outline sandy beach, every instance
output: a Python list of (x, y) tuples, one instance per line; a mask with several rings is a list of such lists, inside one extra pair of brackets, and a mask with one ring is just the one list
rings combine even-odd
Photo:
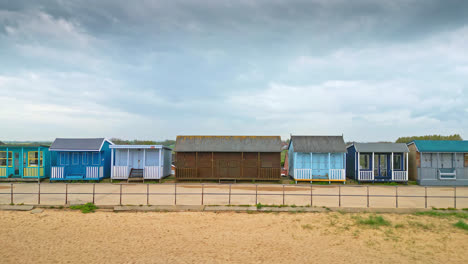
[(368, 214), (317, 213), (221, 213), (199, 212), (165, 213), (150, 212), (144, 213), (118, 213), (102, 211), (86, 214), (76, 211), (50, 209), (40, 213), (0, 211), (1, 232), (0, 237), (2, 244), (0, 251), (3, 263), (221, 263), (225, 262), (236, 263), (416, 263), (468, 263), (468, 232), (454, 227), (457, 218), (437, 218), (426, 216), (387, 214), (382, 215), (392, 225), (374, 228), (357, 224), (356, 217), (368, 217)]

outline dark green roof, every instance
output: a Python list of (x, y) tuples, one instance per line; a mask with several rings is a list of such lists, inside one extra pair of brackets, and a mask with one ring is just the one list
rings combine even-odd
[(467, 152), (468, 154), (468, 141), (451, 141), (439, 140), (441, 141), (433, 140), (415, 140), (407, 144), (409, 145), (414, 143), (416, 146), (419, 152)]

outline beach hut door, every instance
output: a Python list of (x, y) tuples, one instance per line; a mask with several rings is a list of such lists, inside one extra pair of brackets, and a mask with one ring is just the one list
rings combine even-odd
[(143, 151), (140, 149), (139, 149), (134, 152), (134, 168), (137, 169), (143, 169)]
[(18, 161), (20, 161), (19, 157), (19, 153), (14, 153), (14, 173), (15, 175), (19, 175), (20, 174), (19, 167), (20, 162)]
[(377, 154), (375, 155), (374, 168), (374, 174), (376, 179), (380, 178), (381, 179), (389, 178), (388, 177), (388, 155), (384, 154)]

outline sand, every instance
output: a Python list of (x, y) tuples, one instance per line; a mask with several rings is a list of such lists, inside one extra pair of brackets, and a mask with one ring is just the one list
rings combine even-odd
[(2, 263), (226, 263), (410, 263), (468, 263), (468, 232), (454, 227), (453, 223), (458, 222), (457, 218), (437, 218), (425, 216), (386, 214), (381, 215), (393, 224), (389, 227), (372, 228), (357, 224), (355, 217), (367, 217), (367, 214), (314, 213), (222, 213), (200, 212), (165, 213), (150, 212), (144, 213), (119, 213), (100, 211), (89, 214), (66, 210), (46, 210), (40, 213), (0, 211), (0, 254)]

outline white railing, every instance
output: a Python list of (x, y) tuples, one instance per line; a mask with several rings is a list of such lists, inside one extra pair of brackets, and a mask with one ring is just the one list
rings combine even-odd
[(294, 179), (300, 180), (307, 179), (312, 179), (312, 169), (294, 169)]
[(360, 171), (359, 176), (359, 181), (373, 181), (374, 179), (374, 172), (372, 171)]
[(408, 176), (406, 171), (393, 171), (392, 174), (392, 181), (408, 181)]
[(51, 179), (61, 179), (65, 177), (64, 172), (64, 167), (52, 167), (51, 170)]
[(345, 169), (330, 169), (329, 175), (329, 179), (332, 180), (346, 180), (346, 176)]
[(144, 169), (144, 179), (161, 179), (160, 171), (160, 167), (158, 166), (145, 166)]
[(113, 172), (112, 175), (112, 179), (128, 179), (129, 174), (130, 170), (130, 167), (126, 166), (113, 166), (112, 168)]
[(102, 166), (100, 167), (86, 167), (86, 178), (101, 178), (103, 174), (103, 168)]
[(319, 179), (323, 180), (326, 177), (330, 180), (346, 180), (346, 176), (345, 169), (330, 169), (328, 175), (329, 176), (317, 176), (314, 178), (312, 169), (294, 169), (294, 179), (299, 180), (308, 180)]

